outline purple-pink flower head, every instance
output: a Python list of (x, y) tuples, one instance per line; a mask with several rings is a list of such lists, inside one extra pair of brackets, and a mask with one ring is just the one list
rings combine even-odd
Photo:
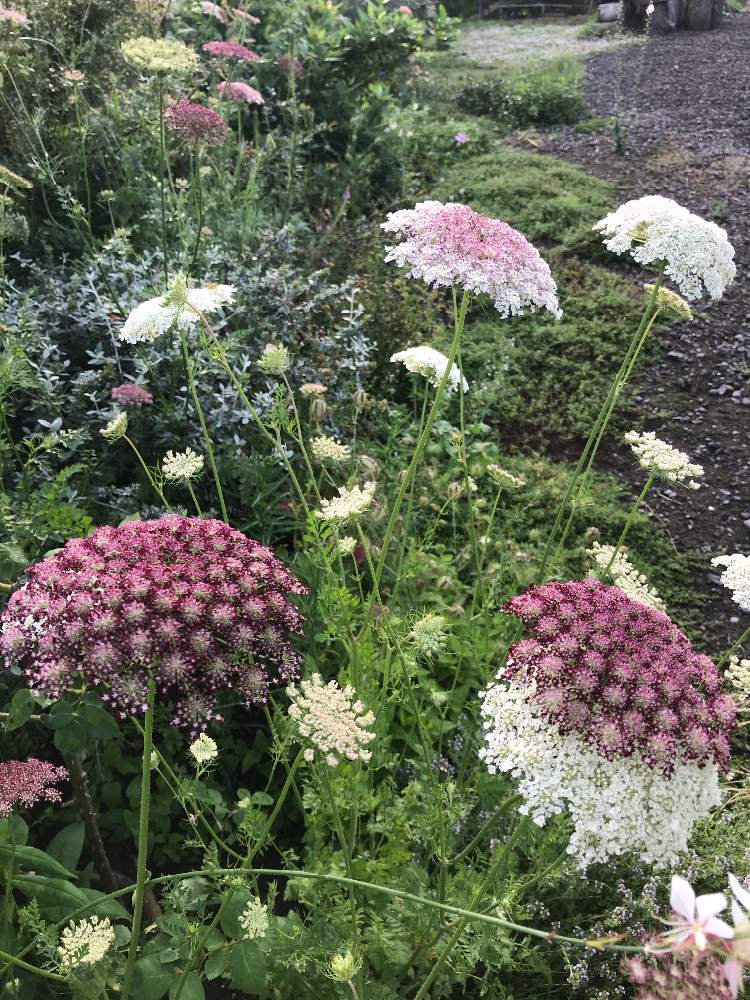
[(646, 961), (639, 956), (624, 960), (623, 965), (630, 982), (636, 987), (635, 1000), (710, 1000), (731, 1000), (735, 995), (728, 984), (724, 965), (718, 954), (708, 951), (687, 954), (683, 957), (666, 956)]
[[(286, 54), (282, 54), (277, 57), (276, 63), (280, 70), (286, 75), (288, 75), (290, 67), (290, 57)], [(300, 61), (295, 56), (291, 63), (294, 74), (297, 79), (301, 79), (303, 75), (303, 67)]]
[(721, 675), (710, 659), (692, 649), (690, 641), (665, 614), (633, 600), (618, 588), (590, 579), (534, 586), (502, 607), (526, 624), (526, 638), (510, 648), (505, 676), (535, 688), (535, 699), (543, 715), (558, 726), (562, 733), (577, 733), (607, 759), (640, 753), (646, 764), (669, 775), (676, 762), (714, 763), (725, 768), (729, 758), (728, 738), (735, 725), (736, 707), (730, 696), (721, 693)]
[(0, 763), (0, 818), (6, 818), (20, 808), (29, 808), (38, 803), (45, 802), (59, 802), (63, 799), (55, 785), (67, 778), (67, 769), (34, 758), (30, 758), (25, 761), (8, 761)]
[(56, 698), (80, 676), (101, 691), (104, 699), (120, 717), (141, 713), (146, 703), (149, 671), (153, 671), (159, 697), (176, 703), (175, 723), (197, 729), (216, 715), (216, 696), (229, 690), (249, 703), (265, 701), (268, 684), (296, 679), (299, 659), (289, 643), (289, 633), (301, 632), (301, 616), (288, 597), (306, 593), (306, 589), (267, 548), (219, 521), (170, 515), (160, 519), (99, 528), (88, 538), (71, 540), (58, 552), (29, 569), (27, 585), (12, 595), (1, 619), (0, 651), (8, 667), (18, 667), (34, 687)]
[(234, 101), (257, 105), (261, 105), (265, 103), (264, 99), (259, 91), (246, 83), (241, 81), (235, 81), (230, 83), (222, 82), (216, 85), (216, 90), (222, 98), (227, 97)]
[(221, 115), (211, 109), (185, 99), (181, 99), (166, 109), (164, 119), (166, 127), (179, 135), (188, 143), (192, 145), (203, 143), (207, 145), (222, 145), (226, 138), (226, 124)]
[(252, 50), (236, 42), (228, 41), (214, 40), (203, 44), (202, 49), (210, 55), (219, 58), (234, 59), (252, 62), (260, 62), (260, 56)]
[(526, 309), (547, 308), (557, 319), (561, 314), (557, 298), (557, 289), (548, 266), (536, 249), (524, 236), (504, 222), (485, 217), (463, 204), (426, 201), (417, 204), (414, 209), (390, 213), (382, 228), (401, 237), (401, 243), (386, 248), (386, 260), (409, 268), (409, 276), (420, 279), (429, 285), (461, 288), (472, 293), (489, 295), (501, 316), (519, 315)]
[(13, 23), (21, 27), (25, 27), (29, 25), (30, 21), (27, 15), (24, 11), (0, 6), (0, 21), (5, 21)]
[(153, 395), (148, 390), (141, 386), (130, 383), (126, 383), (116, 387), (111, 390), (111, 398), (126, 408), (139, 408), (145, 405), (151, 405), (153, 402)]
[(461, 131), (460, 131), (455, 134), (453, 138), (455, 143), (459, 145), (463, 145), (469, 142), (469, 138), (467, 134)]

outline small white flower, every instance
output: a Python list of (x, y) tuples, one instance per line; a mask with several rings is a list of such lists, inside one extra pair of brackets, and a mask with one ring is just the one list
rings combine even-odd
[(705, 473), (701, 466), (691, 462), (688, 455), (656, 437), (654, 432), (639, 433), (631, 430), (624, 437), (625, 442), (629, 444), (641, 467), (650, 473), (654, 473), (669, 482), (684, 485), (693, 490), (697, 490), (701, 486), (690, 477), (701, 478)]
[[(439, 386), (447, 367), (448, 359), (444, 354), (426, 345), (420, 345), (391, 355), (390, 361), (403, 363), (408, 371), (425, 376), (434, 387)], [(451, 367), (450, 372), (446, 386), (449, 392), (459, 388), (461, 375), (455, 362)], [(463, 386), (464, 392), (468, 391), (468, 383), (463, 377)]]
[(204, 766), (213, 762), (218, 758), (218, 745), (212, 738), (201, 732), (199, 737), (190, 745), (189, 752), (195, 760), (197, 764)]
[(355, 761), (368, 761), (372, 755), (367, 746), (376, 737), (370, 728), (376, 717), (357, 699), (354, 689), (350, 686), (341, 688), (334, 679), (324, 684), (321, 675), (316, 673), (308, 679), (288, 686), (287, 691), (290, 698), (289, 716), (293, 719), (300, 735), (309, 745), (303, 754), (306, 761), (314, 760), (316, 752), (320, 753), (329, 766), (334, 767), (342, 760)]
[(322, 463), (328, 462), (334, 464), (338, 464), (348, 462), (351, 458), (351, 450), (349, 446), (342, 444), (333, 437), (326, 435), (318, 435), (310, 440), (310, 451), (314, 459)]
[(350, 489), (343, 487), (338, 488), (339, 496), (321, 501), (321, 510), (316, 512), (316, 516), (330, 523), (344, 524), (350, 521), (356, 520), (371, 507), (374, 501), (376, 486), (375, 482), (367, 481), (363, 487), (356, 485)]
[(119, 333), (120, 340), (130, 343), (150, 342), (169, 331), (175, 324), (181, 329), (186, 329), (198, 323), (200, 318), (196, 309), (203, 313), (212, 312), (234, 301), (234, 289), (230, 285), (210, 284), (202, 288), (189, 288), (179, 275), (173, 283), (167, 295), (153, 298), (145, 301), (132, 310)]
[(355, 538), (351, 536), (342, 536), (338, 542), (338, 551), (343, 556), (350, 556), (354, 554), (357, 543)]
[(171, 450), (167, 452), (162, 461), (162, 470), (165, 480), (172, 482), (192, 479), (200, 474), (204, 466), (204, 458), (188, 447), (183, 453), (176, 453)]
[[(621, 549), (615, 557), (608, 571), (613, 583), (630, 598), (657, 610), (664, 611), (666, 607), (658, 594), (648, 583), (646, 577), (635, 568), (628, 560), (626, 549)], [(615, 550), (614, 546), (601, 544), (594, 542), (592, 548), (586, 551), (600, 570), (604, 571), (609, 565)]]
[(517, 477), (497, 464), (492, 464), (487, 467), (487, 471), (490, 477), (497, 486), (506, 489), (515, 490), (520, 489), (526, 486), (526, 481), (519, 477)]
[(745, 611), (750, 611), (750, 557), (740, 554), (736, 554), (719, 556), (712, 559), (712, 565), (716, 567), (726, 567), (720, 577), (722, 584), (733, 592), (733, 600)]
[(267, 933), (270, 923), (267, 907), (257, 898), (253, 898), (239, 916), (238, 920), (243, 932), (243, 939), (248, 940), (264, 937)]
[(655, 9), (654, 3), (649, 3), (646, 9), (646, 13), (647, 17), (651, 17), (654, 13)]
[(100, 434), (109, 442), (113, 442), (124, 436), (127, 431), (128, 425), (128, 414), (124, 411), (115, 415), (104, 428), (100, 429)]
[(62, 932), (58, 949), (58, 959), (61, 970), (69, 971), (83, 965), (93, 965), (103, 959), (115, 941), (115, 931), (108, 918), (101, 919), (96, 916), (75, 923), (71, 922)]
[(732, 688), (735, 701), (745, 707), (750, 703), (750, 659), (741, 659), (735, 655), (732, 655), (729, 660), (729, 664), (725, 674), (726, 679)]

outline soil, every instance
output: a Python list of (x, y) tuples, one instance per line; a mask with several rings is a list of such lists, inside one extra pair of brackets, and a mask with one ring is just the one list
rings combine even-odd
[[(696, 493), (662, 487), (652, 493), (646, 506), (670, 534), (678, 551), (697, 550), (705, 555), (706, 568), (698, 585), (705, 598), (705, 637), (724, 646), (750, 624), (708, 566), (708, 556), (728, 552), (750, 553), (750, 284), (747, 277), (750, 252), (750, 12), (727, 16), (719, 30), (702, 33), (679, 32), (638, 46), (594, 56), (586, 63), (586, 96), (591, 116), (613, 116), (618, 108), (625, 132), (624, 153), (615, 152), (611, 128), (587, 133), (570, 126), (534, 138), (534, 148), (577, 163), (618, 187), (621, 201), (649, 194), (667, 195), (698, 214), (725, 227), (736, 250), (737, 279), (718, 303), (698, 303), (696, 321), (661, 329), (661, 358), (639, 372), (633, 384), (644, 430), (652, 430), (705, 467), (704, 486)], [(622, 474), (636, 496), (643, 479), (628, 450), (612, 441), (602, 462)]]

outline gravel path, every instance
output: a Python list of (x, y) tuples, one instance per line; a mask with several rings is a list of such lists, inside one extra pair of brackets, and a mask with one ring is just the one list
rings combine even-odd
[[(582, 134), (569, 127), (542, 137), (542, 150), (581, 164), (589, 171), (618, 185), (623, 200), (649, 194), (663, 194), (725, 227), (735, 247), (739, 275), (721, 302), (699, 307), (698, 320), (662, 332), (662, 360), (637, 374), (637, 403), (647, 428), (685, 451), (705, 468), (705, 484), (697, 494), (661, 489), (650, 500), (650, 508), (670, 532), (679, 550), (696, 549), (709, 554), (739, 551), (750, 555), (750, 284), (747, 277), (750, 260), (750, 16), (749, 12), (728, 17), (719, 31), (701, 33), (682, 32), (649, 42), (647, 46), (598, 55), (587, 62), (587, 97), (591, 115), (611, 115), (618, 102), (627, 119), (625, 155), (615, 155), (610, 132)], [(750, 622), (750, 616), (741, 615), (713, 574), (705, 573), (706, 632), (721, 642), (737, 636)], [(636, 486), (641, 482), (622, 448), (612, 449), (605, 459)]]

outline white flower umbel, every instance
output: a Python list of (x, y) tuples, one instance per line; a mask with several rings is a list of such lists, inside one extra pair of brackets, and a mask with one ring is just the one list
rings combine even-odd
[(608, 760), (576, 736), (561, 736), (557, 727), (542, 719), (532, 699), (533, 690), (501, 681), (482, 692), (482, 712), (486, 743), (479, 753), (491, 773), (506, 772), (516, 779), (524, 804), (519, 811), (542, 827), (553, 814), (568, 812), (574, 828), (567, 849), (581, 868), (632, 852), (644, 862), (659, 867), (671, 866), (686, 847), (694, 824), (721, 803), (717, 768), (712, 764), (703, 767), (689, 763), (677, 763), (670, 776), (646, 766), (638, 754)]
[(743, 611), (750, 611), (750, 557), (736, 553), (735, 554), (719, 556), (712, 559), (712, 565), (716, 567), (725, 567), (720, 577), (722, 584), (733, 592), (732, 597), (735, 603), (739, 605)]
[(171, 450), (167, 452), (162, 461), (162, 472), (166, 480), (172, 482), (194, 479), (202, 472), (204, 465), (204, 458), (189, 447), (183, 453), (176, 453)]
[(124, 436), (128, 428), (128, 416), (126, 412), (122, 411), (114, 416), (105, 427), (100, 430), (100, 434), (109, 442), (113, 442)]
[(189, 752), (198, 765), (205, 766), (214, 762), (218, 757), (219, 753), (217, 743), (210, 737), (202, 732), (197, 739), (190, 745)]
[(700, 478), (705, 474), (702, 466), (691, 462), (688, 455), (656, 437), (655, 432), (642, 432), (630, 431), (624, 437), (625, 442), (630, 445), (633, 452), (641, 467), (646, 471), (654, 474), (671, 483), (682, 485), (696, 491), (701, 486), (691, 477)]
[(314, 459), (320, 463), (341, 464), (349, 461), (351, 457), (351, 451), (350, 447), (341, 443), (331, 436), (325, 435), (319, 435), (310, 439), (310, 451)]
[(526, 486), (526, 481), (523, 479), (514, 475), (507, 470), (496, 464), (490, 464), (487, 468), (487, 472), (494, 483), (499, 487), (504, 489), (513, 490), (521, 489)]
[(253, 898), (245, 907), (238, 917), (238, 921), (243, 933), (243, 939), (250, 940), (263, 937), (267, 934), (270, 922), (267, 907), (257, 898)]
[[(408, 371), (424, 376), (435, 387), (439, 386), (448, 364), (448, 358), (440, 352), (428, 346), (423, 345), (410, 348), (392, 355), (389, 361), (402, 363)], [(454, 391), (460, 387), (461, 374), (455, 362), (451, 367), (446, 387), (448, 391)], [(463, 389), (466, 393), (469, 387), (467, 381), (463, 377)]]
[(613, 560), (614, 546), (601, 544), (594, 542), (592, 548), (586, 551), (600, 571), (604, 571), (609, 566), (608, 572), (614, 584), (630, 598), (657, 610), (664, 611), (666, 607), (658, 594), (648, 583), (646, 577), (631, 564), (627, 557), (627, 552), (624, 548), (619, 551)]
[(659, 196), (649, 196), (627, 202), (595, 224), (594, 229), (605, 235), (604, 244), (617, 255), (627, 252), (639, 263), (657, 265), (664, 262), (666, 275), (673, 279), (688, 300), (699, 299), (706, 292), (714, 299), (719, 299), (735, 275), (734, 250), (724, 229), (693, 214), (672, 200)]
[(376, 485), (373, 481), (367, 481), (363, 487), (356, 485), (350, 489), (343, 487), (338, 487), (339, 496), (321, 500), (321, 510), (316, 512), (317, 517), (330, 523), (343, 524), (357, 520), (373, 505)]
[(115, 931), (108, 918), (101, 919), (96, 916), (75, 923), (71, 922), (61, 933), (58, 954), (59, 967), (66, 972), (83, 965), (94, 965), (103, 959), (115, 941)]
[(129, 315), (119, 333), (120, 339), (128, 343), (151, 342), (167, 332), (175, 325), (181, 329), (186, 329), (198, 323), (200, 319), (199, 313), (210, 313), (234, 301), (234, 290), (232, 286), (217, 284), (210, 284), (201, 288), (186, 288), (184, 294), (178, 298), (172, 294), (147, 300), (136, 307)]
[(372, 754), (367, 748), (375, 734), (369, 729), (376, 717), (357, 699), (354, 689), (350, 686), (341, 688), (334, 679), (325, 684), (317, 672), (308, 680), (301, 681), (298, 687), (292, 683), (286, 690), (290, 698), (289, 716), (294, 720), (300, 735), (309, 745), (303, 754), (307, 761), (315, 760), (316, 751), (322, 755), (328, 765), (334, 767), (342, 760), (355, 761), (368, 761)]
[(744, 708), (750, 706), (750, 659), (740, 659), (737, 655), (731, 655), (725, 676), (732, 688), (734, 700)]

